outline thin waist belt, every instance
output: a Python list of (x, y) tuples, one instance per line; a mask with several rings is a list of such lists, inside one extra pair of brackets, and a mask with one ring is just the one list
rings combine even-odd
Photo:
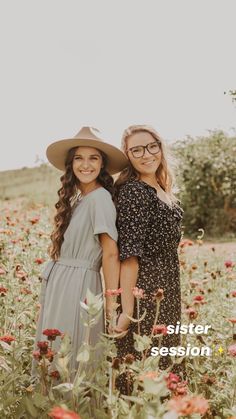
[(91, 261), (80, 259), (73, 259), (61, 258), (56, 261), (57, 264), (66, 265), (64, 266), (83, 268), (96, 271), (97, 272), (101, 271), (100, 270), (100, 266), (99, 268), (98, 264), (92, 263)]
[(56, 264), (72, 267), (78, 268), (82, 268), (92, 270), (96, 272), (100, 272), (100, 266), (89, 261), (80, 259), (73, 259), (61, 258), (56, 261), (49, 261), (45, 267), (41, 274), (41, 277), (47, 281), (53, 268)]

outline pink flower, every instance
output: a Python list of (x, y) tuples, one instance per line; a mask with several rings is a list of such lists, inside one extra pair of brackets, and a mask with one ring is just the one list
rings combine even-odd
[(236, 318), (229, 318), (228, 321), (229, 321), (233, 324), (236, 324)]
[(234, 357), (236, 357), (236, 344), (233, 344), (229, 346), (228, 349), (228, 353)]
[(40, 264), (44, 263), (46, 261), (42, 258), (36, 258), (34, 261), (35, 263)]
[(138, 299), (140, 299), (144, 298), (144, 290), (140, 288), (136, 287), (135, 287), (131, 290), (133, 291), (133, 295)]
[(123, 289), (121, 288), (117, 289), (108, 289), (105, 291), (105, 295), (108, 296), (116, 296), (122, 293), (123, 291)]
[(224, 263), (226, 268), (230, 268), (234, 267), (235, 264), (230, 260), (226, 260)]
[(70, 410), (65, 410), (65, 409), (58, 406), (54, 407), (48, 414), (51, 418), (56, 419), (81, 419), (80, 416), (76, 413)]
[(234, 297), (236, 297), (236, 290), (232, 291), (231, 290), (231, 295)]
[(189, 396), (186, 396), (182, 397), (175, 397), (169, 401), (168, 406), (170, 409), (181, 415), (186, 416), (196, 413), (202, 414), (202, 415), (206, 413), (209, 408), (209, 406), (208, 401), (204, 398), (198, 396), (194, 397)]
[(6, 271), (4, 269), (0, 268), (0, 275), (5, 275), (6, 273)]
[(159, 334), (167, 335), (167, 329), (166, 325), (154, 325), (152, 331), (153, 335), (161, 335)]
[(158, 372), (154, 371), (149, 371), (145, 373), (141, 375), (140, 375), (138, 379), (141, 381), (142, 381), (147, 378), (150, 379), (154, 380), (155, 379), (158, 377)]
[(37, 360), (41, 360), (42, 358), (39, 350), (35, 350), (37, 351), (33, 351), (33, 353), (32, 353), (34, 358)]
[(175, 390), (179, 381), (180, 381), (180, 377), (177, 375), (171, 372), (165, 377), (165, 379), (167, 384), (167, 388), (171, 390)]

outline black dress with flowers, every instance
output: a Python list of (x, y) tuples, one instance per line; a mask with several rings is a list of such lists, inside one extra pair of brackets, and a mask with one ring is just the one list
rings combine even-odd
[[(139, 267), (137, 283), (136, 287), (144, 289), (146, 298), (140, 300), (140, 317), (146, 308), (146, 316), (140, 324), (141, 335), (150, 335), (154, 323), (156, 311), (156, 301), (152, 296), (158, 288), (162, 288), (164, 292), (164, 298), (161, 302), (159, 315), (157, 324), (174, 325), (181, 319), (181, 299), (179, 265), (177, 249), (181, 236), (181, 223), (183, 211), (177, 204), (168, 205), (157, 196), (155, 188), (142, 181), (130, 180), (120, 187), (117, 203), (117, 225), (119, 240), (120, 260), (123, 261), (132, 256), (138, 257)], [(131, 323), (127, 335), (121, 339), (117, 339), (117, 355), (121, 358), (128, 354), (132, 354), (137, 358), (140, 354), (134, 350), (133, 332), (137, 333), (137, 323)], [(180, 345), (180, 334), (163, 336), (162, 345), (168, 347)], [(118, 386), (121, 392), (126, 393), (125, 377), (121, 377), (118, 381)], [(170, 363), (170, 357), (162, 357), (160, 361), (160, 368), (165, 369)], [(136, 306), (133, 316), (137, 318)]]

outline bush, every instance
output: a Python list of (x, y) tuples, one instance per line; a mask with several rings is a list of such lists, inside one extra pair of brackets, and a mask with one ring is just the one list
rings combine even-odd
[(223, 131), (214, 131), (207, 137), (199, 137), (195, 139), (191, 137), (174, 144), (174, 152), (178, 160), (178, 176), (177, 181), (179, 188), (179, 196), (185, 212), (184, 218), (185, 234), (192, 234), (200, 228), (204, 229), (207, 235), (218, 236), (227, 234), (233, 236), (236, 230), (236, 137), (228, 137)]

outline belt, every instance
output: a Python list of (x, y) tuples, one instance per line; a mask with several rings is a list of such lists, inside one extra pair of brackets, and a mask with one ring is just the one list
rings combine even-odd
[(82, 268), (92, 270), (96, 272), (100, 272), (100, 265), (91, 262), (91, 261), (80, 259), (73, 259), (61, 258), (56, 261), (49, 261), (45, 267), (41, 274), (41, 277), (47, 281), (54, 266), (57, 264), (70, 267), (78, 268)]
[(56, 263), (59, 264), (71, 267), (79, 268), (83, 268), (91, 270), (98, 272), (100, 271), (100, 266), (97, 264), (87, 260), (79, 259), (73, 259), (61, 258), (57, 260)]

